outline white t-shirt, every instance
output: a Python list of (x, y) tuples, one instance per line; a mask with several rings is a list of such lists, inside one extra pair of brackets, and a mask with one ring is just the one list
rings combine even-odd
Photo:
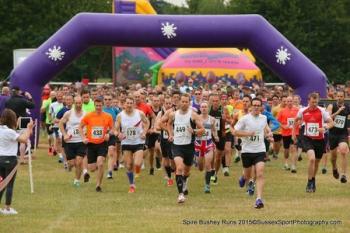
[(0, 156), (17, 156), (18, 148), (18, 144), (17, 139), (19, 136), (19, 135), (15, 130), (11, 129), (4, 125), (0, 125)]
[(250, 131), (256, 132), (254, 136), (245, 137), (241, 137), (242, 139), (242, 153), (257, 153), (266, 152), (266, 150), (264, 140), (264, 130), (267, 125), (267, 117), (264, 115), (260, 114), (257, 116), (253, 116), (253, 115), (249, 113), (241, 118), (236, 124), (235, 127), (234, 125), (235, 130)]

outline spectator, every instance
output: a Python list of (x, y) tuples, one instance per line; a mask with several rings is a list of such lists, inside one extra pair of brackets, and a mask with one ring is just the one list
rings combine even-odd
[(2, 89), (2, 91), (0, 97), (0, 115), (5, 108), (5, 104), (8, 99), (9, 99), (10, 91), (8, 87), (6, 86), (5, 85)]
[(22, 95), (22, 91), (17, 87), (13, 87), (15, 88), (12, 88), (12, 95), (6, 102), (4, 107), (8, 108), (12, 110), (16, 113), (16, 117), (27, 117), (27, 109), (33, 109), (35, 106), (31, 94), (27, 92), (24, 92), (24, 95)]
[[(27, 128), (22, 134), (18, 134), (15, 130), (17, 126), (17, 118), (15, 112), (9, 109), (5, 109), (1, 114), (0, 123), (0, 176), (5, 179), (17, 165), (18, 142), (22, 143), (26, 143), (29, 138), (34, 126), (32, 121), (28, 123)], [(0, 209), (0, 213), (6, 215), (12, 215), (17, 214), (17, 211), (11, 207), (12, 201), (13, 189), (16, 173), (14, 173), (6, 188), (6, 195), (5, 208)], [(1, 201), (4, 190), (0, 190), (0, 200)]]

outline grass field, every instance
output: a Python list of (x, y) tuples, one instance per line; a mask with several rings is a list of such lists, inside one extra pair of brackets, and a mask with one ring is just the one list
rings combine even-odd
[[(164, 183), (162, 171), (157, 171), (155, 176), (148, 176), (147, 169), (143, 171), (142, 176), (136, 180), (136, 194), (127, 194), (128, 186), (125, 170), (115, 171), (113, 180), (104, 180), (102, 193), (96, 193), (94, 175), (89, 183), (82, 184), (80, 188), (72, 187), (73, 173), (65, 171), (55, 157), (47, 157), (46, 150), (43, 145), (36, 153), (36, 159), (33, 163), (35, 190), (34, 194), (30, 193), (28, 174), (28, 167), (24, 165), (20, 167), (15, 185), (13, 207), (20, 213), (16, 216), (0, 216), (0, 232), (41, 232), (45, 233), (54, 232), (163, 232), (198, 232), (202, 233), (211, 232), (294, 232), (327, 232), (346, 233), (350, 232), (350, 184), (342, 184), (333, 178), (329, 171), (326, 175), (319, 174), (317, 178), (317, 192), (313, 194), (305, 193), (306, 177), (306, 159), (300, 162), (297, 175), (283, 170), (281, 159), (266, 164), (266, 187), (264, 192), (265, 208), (257, 210), (252, 207), (256, 198), (247, 195), (237, 184), (238, 177), (241, 172), (241, 163), (232, 165), (231, 170), (231, 177), (225, 177), (220, 173), (218, 186), (212, 186), (212, 194), (203, 194), (204, 174), (199, 172), (194, 168), (189, 181), (189, 189), (190, 193), (185, 203), (181, 205), (176, 203), (177, 195), (176, 186), (168, 187)], [(265, 220), (272, 221), (276, 220), (322, 221), (328, 221), (328, 225), (317, 226), (308, 224), (281, 225), (269, 223), (261, 224)], [(203, 224), (208, 220), (219, 221), (219, 224)], [(335, 225), (329, 225), (332, 220), (340, 221)]]

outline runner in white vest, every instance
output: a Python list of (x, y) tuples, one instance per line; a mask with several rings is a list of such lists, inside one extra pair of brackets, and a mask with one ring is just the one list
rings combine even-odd
[(193, 111), (190, 107), (190, 95), (186, 94), (182, 94), (180, 101), (180, 109), (174, 112), (170, 113), (168, 121), (169, 142), (173, 142), (172, 149), (172, 155), (173, 153), (176, 169), (176, 181), (179, 194), (178, 199), (178, 203), (182, 203), (185, 201), (185, 197), (188, 193), (187, 186), (187, 180), (190, 173), (190, 169), (192, 165), (194, 157), (194, 139), (195, 127), (197, 136), (202, 136), (205, 131), (202, 124), (198, 114)]
[(116, 134), (121, 142), (121, 146), (124, 157), (124, 162), (126, 166), (127, 170), (127, 174), (129, 181), (129, 193), (135, 193), (134, 168), (137, 174), (140, 170), (143, 160), (143, 151), (146, 135), (147, 130), (149, 127), (149, 122), (144, 113), (141, 111), (134, 108), (135, 102), (132, 97), (126, 97), (125, 108), (117, 117), (116, 128)]
[(86, 146), (83, 142), (82, 138), (79, 132), (79, 126), (81, 119), (85, 116), (85, 112), (82, 109), (82, 100), (80, 96), (76, 96), (74, 99), (74, 107), (70, 110), (66, 112), (62, 118), (59, 123), (59, 128), (62, 133), (64, 141), (65, 141), (64, 146), (64, 150), (66, 154), (69, 168), (75, 167), (75, 178), (73, 183), (75, 187), (80, 187), (80, 180), (82, 172), (83, 164), (83, 159), (86, 154)]

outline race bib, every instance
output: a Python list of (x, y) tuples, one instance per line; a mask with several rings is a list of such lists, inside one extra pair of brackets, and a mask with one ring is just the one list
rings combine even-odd
[(72, 136), (80, 136), (79, 131), (79, 129), (78, 128), (74, 128), (72, 132)]
[(306, 126), (306, 131), (305, 135), (308, 136), (319, 136), (319, 124), (317, 123), (307, 123)]
[(249, 139), (250, 142), (260, 142), (260, 141), (262, 138), (262, 136), (261, 136), (259, 131), (256, 131), (254, 136), (250, 136)]
[(295, 118), (288, 118), (287, 121), (288, 128), (293, 128), (294, 122), (295, 122)]
[(184, 137), (188, 136), (187, 127), (187, 125), (182, 125), (178, 124), (180, 125), (176, 125), (174, 131), (174, 136), (177, 137)]
[(335, 125), (334, 123), (334, 127), (339, 128), (344, 128), (346, 120), (346, 117), (345, 116), (337, 115), (336, 114), (334, 121)]
[(215, 118), (215, 127), (218, 132), (220, 129), (220, 125), (221, 127), (220, 123), (220, 119)]
[(204, 134), (200, 137), (196, 137), (197, 140), (208, 140), (212, 138), (211, 131), (211, 129), (205, 129), (205, 130)]
[(126, 134), (126, 138), (129, 140), (135, 140), (137, 137), (137, 128), (135, 127), (129, 127), (128, 129), (127, 127)]
[(168, 139), (168, 134), (166, 130), (164, 130), (163, 133), (163, 137), (164, 139)]
[(104, 135), (103, 134), (103, 127), (93, 127), (92, 130), (92, 139), (102, 139)]

